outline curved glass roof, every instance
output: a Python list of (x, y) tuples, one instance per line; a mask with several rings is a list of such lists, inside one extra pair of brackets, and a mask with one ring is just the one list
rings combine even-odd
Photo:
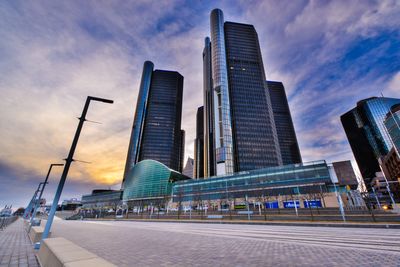
[(142, 199), (162, 198), (171, 194), (172, 187), (172, 183), (179, 180), (185, 180), (190, 178), (171, 169), (159, 162), (154, 160), (143, 160), (136, 164), (129, 173), (125, 181), (124, 188), (123, 201)]

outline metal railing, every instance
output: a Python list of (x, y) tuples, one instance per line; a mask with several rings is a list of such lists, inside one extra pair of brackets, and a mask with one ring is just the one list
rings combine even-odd
[(0, 230), (4, 230), (6, 227), (12, 223), (17, 220), (18, 216), (12, 216), (8, 217), (0, 217)]

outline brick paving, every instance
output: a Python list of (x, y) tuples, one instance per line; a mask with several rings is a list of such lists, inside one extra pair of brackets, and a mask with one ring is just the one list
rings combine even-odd
[(108, 222), (70, 221), (56, 220), (53, 226), (53, 236), (61, 236), (70, 240), (105, 259), (119, 266), (386, 266), (400, 266), (400, 231), (396, 229), (382, 229), (318, 227), (246, 225), (231, 225), (147, 222), (112, 221)]
[(22, 219), (19, 219), (0, 232), (0, 267), (38, 267), (39, 265), (35, 257), (35, 253), (31, 242), (24, 228), (23, 221)]

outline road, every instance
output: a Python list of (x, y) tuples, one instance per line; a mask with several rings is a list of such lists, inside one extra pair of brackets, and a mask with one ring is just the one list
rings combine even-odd
[(53, 236), (62, 236), (95, 253), (119, 266), (387, 266), (400, 266), (400, 229), (390, 229), (352, 228), (284, 226), (266, 225), (244, 225), (150, 222), (116, 221), (72, 221), (56, 220), (53, 226)]

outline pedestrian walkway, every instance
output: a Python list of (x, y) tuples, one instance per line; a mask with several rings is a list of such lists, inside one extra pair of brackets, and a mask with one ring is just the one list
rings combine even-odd
[(34, 250), (31, 242), (24, 227), (23, 220), (19, 219), (0, 232), (0, 267), (39, 267), (39, 265), (36, 259)]
[(52, 232), (52, 237), (63, 237), (93, 253), (120, 267), (179, 266), (203, 267), (226, 266), (266, 266), (283, 267), (298, 266), (317, 267), (321, 266), (340, 267), (354, 266), (373, 267), (400, 267), (400, 231), (396, 229), (387, 229), (319, 227), (264, 225), (207, 224), (123, 221), (80, 221), (58, 220), (53, 223)]

